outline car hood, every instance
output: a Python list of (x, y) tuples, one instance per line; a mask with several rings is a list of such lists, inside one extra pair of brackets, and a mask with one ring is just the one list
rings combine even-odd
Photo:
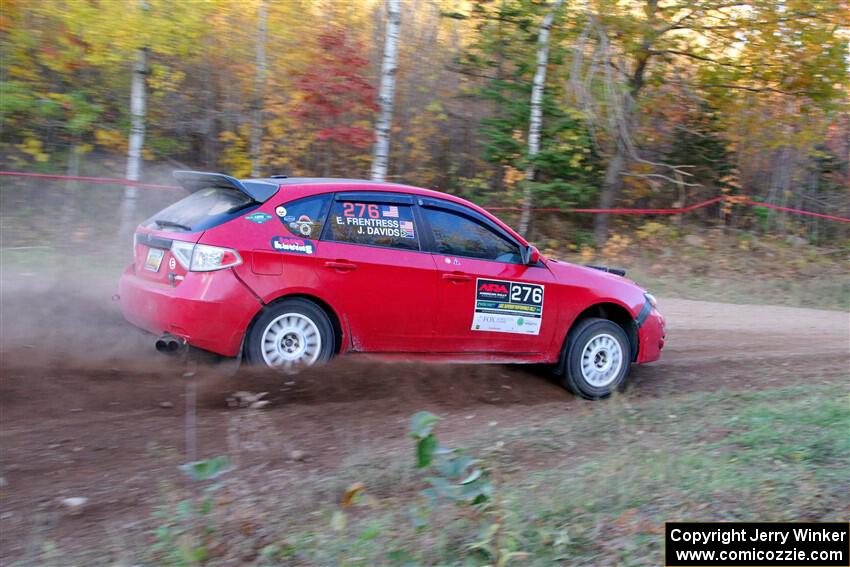
[(646, 292), (637, 283), (626, 277), (594, 268), (582, 266), (559, 260), (547, 259), (546, 262), (548, 267), (560, 284), (596, 290), (599, 294), (617, 297), (625, 293), (630, 296), (637, 291), (641, 296)]

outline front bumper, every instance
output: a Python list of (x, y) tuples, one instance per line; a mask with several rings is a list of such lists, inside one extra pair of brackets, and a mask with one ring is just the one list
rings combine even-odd
[(644, 319), (638, 331), (639, 345), (639, 351), (636, 363), (642, 363), (651, 362), (658, 359), (664, 344), (666, 334), (665, 327), (665, 321), (662, 315), (653, 307), (648, 315)]
[(186, 340), (190, 345), (226, 356), (237, 356), (247, 325), (261, 307), (261, 303), (230, 269), (211, 272), (188, 272), (184, 280), (176, 286), (154, 282), (136, 276), (134, 265), (130, 265), (123, 274), (119, 283), (120, 304), (123, 315), (131, 323), (154, 334), (168, 333)]

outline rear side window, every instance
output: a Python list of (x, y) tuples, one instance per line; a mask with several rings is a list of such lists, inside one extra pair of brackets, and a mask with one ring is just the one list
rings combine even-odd
[(247, 209), (258, 204), (245, 194), (235, 189), (211, 187), (197, 191), (159, 212), (145, 222), (146, 227), (151, 229), (173, 231), (200, 231), (216, 226), (234, 218)]
[(336, 201), (332, 204), (327, 235), (329, 240), (365, 245), (380, 246), (408, 250), (419, 250), (418, 232), (410, 205), (398, 204), (387, 204), (372, 202)]
[(436, 246), (435, 251), (445, 255), (469, 257), (508, 263), (522, 263), (519, 249), (517, 245), (507, 240), (492, 230), (477, 222), (462, 215), (444, 210), (423, 208), (424, 215), (432, 230)]
[(275, 213), (290, 233), (298, 237), (316, 239), (320, 237), (327, 215), (328, 205), (331, 195), (326, 194), (306, 198), (279, 205), (275, 209)]

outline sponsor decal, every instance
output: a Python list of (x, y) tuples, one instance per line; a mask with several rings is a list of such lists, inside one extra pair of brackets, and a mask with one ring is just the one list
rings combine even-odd
[[(475, 331), (485, 331), (535, 335), (539, 334), (541, 325), (544, 299), (544, 285), (536, 284), (478, 278), (476, 282), (474, 315), (471, 329)], [(451, 262), (447, 257), (446, 262)]]
[(287, 212), (286, 208), (282, 205), (276, 207), (275, 212), (277, 216), (282, 218), (286, 216)]
[(400, 226), (401, 234), (402, 238), (415, 238), (414, 226), (412, 221), (400, 221)]
[(174, 257), (170, 257), (168, 263), (169, 269), (173, 270), (176, 269), (176, 261)]
[(305, 215), (301, 215), (297, 221), (290, 223), (290, 227), (305, 236), (309, 236), (312, 234), (313, 226), (312, 227), (313, 221), (309, 216)]
[(297, 219), (296, 218), (295, 216), (288, 215), (284, 217), (283, 216), (283, 221), (288, 222), (293, 222)]
[(272, 218), (272, 216), (265, 212), (257, 211), (245, 216), (244, 218), (249, 221), (258, 224), (262, 224), (266, 222)]
[(315, 244), (310, 240), (293, 237), (279, 236), (274, 236), (271, 240), (271, 245), (273, 249), (277, 251), (311, 255), (315, 253)]
[(452, 259), (447, 257), (444, 260), (446, 264), (450, 264), (452, 263)]

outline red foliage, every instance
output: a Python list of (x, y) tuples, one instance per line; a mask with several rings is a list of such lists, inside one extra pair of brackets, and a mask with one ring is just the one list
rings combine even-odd
[(347, 32), (340, 28), (329, 28), (318, 37), (320, 55), (310, 68), (295, 78), (295, 86), (304, 93), (303, 103), (294, 113), (308, 125), (319, 126), (319, 139), (330, 140), (356, 147), (366, 147), (374, 140), (371, 130), (351, 125), (354, 121), (370, 117), (377, 109), (375, 90), (365, 75), (369, 61), (362, 55), (364, 49), (362, 45), (350, 39)]

